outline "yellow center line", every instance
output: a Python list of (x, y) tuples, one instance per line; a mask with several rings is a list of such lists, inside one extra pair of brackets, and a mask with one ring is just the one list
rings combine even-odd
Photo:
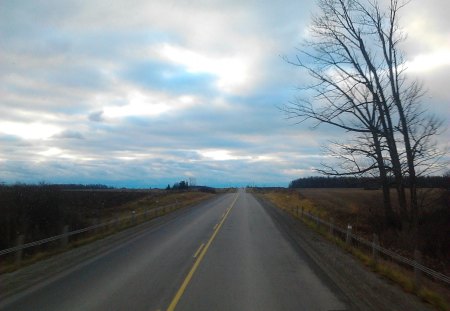
[(216, 229), (218, 225), (218, 222), (214, 227), (213, 230), (217, 230)]
[(225, 221), (231, 210), (234, 206), (238, 198), (239, 194), (237, 193), (234, 200), (230, 206), (210, 238), (207, 243), (205, 247), (202, 248), (199, 255), (193, 265), (191, 269), (177, 292), (171, 302), (166, 311), (174, 311), (178, 303), (186, 289), (192, 278), (200, 263), (208, 250), (208, 249)]
[(204, 246), (206, 244), (202, 243), (194, 255), (193, 258), (197, 258), (198, 255)]

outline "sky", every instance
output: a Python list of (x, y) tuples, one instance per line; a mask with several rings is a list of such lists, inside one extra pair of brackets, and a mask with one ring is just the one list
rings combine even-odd
[[(314, 171), (326, 157), (321, 147), (330, 140), (344, 134), (328, 127), (311, 128), (311, 124), (299, 124), (287, 119), (279, 107), (292, 101), (298, 93), (297, 87), (309, 79), (306, 75), (284, 61), (283, 56), (294, 57), (303, 39), (307, 37), (311, 14), (316, 10), (315, 1), (267, 0), (153, 0), (149, 1), (137, 0), (42, 1), (0, 0), (0, 182), (99, 183), (120, 187), (161, 187), (191, 178), (198, 184), (220, 187), (253, 185), (266, 186), (287, 186), (292, 179), (318, 174)], [(403, 46), (408, 58), (409, 75), (419, 78), (427, 91), (426, 103), (428, 110), (441, 116), (447, 126), (450, 119), (450, 25), (448, 0), (414, 1), (402, 11), (401, 24), (409, 37)], [(449, 137), (448, 130), (439, 137), (440, 144), (445, 145)]]

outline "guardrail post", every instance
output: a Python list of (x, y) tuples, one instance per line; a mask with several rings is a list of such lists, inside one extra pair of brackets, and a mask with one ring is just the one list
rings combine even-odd
[[(420, 290), (421, 286), (422, 272), (415, 264), (414, 269), (414, 283), (416, 291)], [(422, 255), (420, 251), (416, 249), (414, 252), (414, 255), (415, 263), (420, 264), (421, 264), (422, 260)]]
[(316, 222), (316, 226), (319, 227), (320, 223), (319, 222), (319, 217), (317, 214), (315, 217)]
[(303, 219), (304, 216), (304, 208), (302, 205), (301, 210), (301, 215)]
[(61, 240), (61, 246), (62, 248), (66, 248), (68, 244), (68, 225), (65, 225), (63, 228), (63, 230)]
[(299, 215), (299, 208), (297, 204), (296, 209), (296, 216), (298, 219)]
[(348, 244), (348, 246), (351, 242), (352, 227), (349, 223), (347, 227), (346, 238), (346, 244)]
[(329, 233), (332, 237), (334, 234), (334, 229), (333, 231), (334, 223), (334, 219), (332, 216), (330, 219), (329, 232)]
[(376, 265), (378, 264), (378, 251), (377, 247), (379, 246), (379, 239), (377, 234), (373, 234), (372, 249), (372, 258), (375, 266)]
[[(22, 261), (23, 255), (23, 249), (21, 248), (16, 252), (16, 259), (15, 261), (17, 266), (20, 266)], [(25, 235), (19, 235), (17, 238), (17, 247), (21, 247), (23, 246), (25, 237), (23, 236)]]

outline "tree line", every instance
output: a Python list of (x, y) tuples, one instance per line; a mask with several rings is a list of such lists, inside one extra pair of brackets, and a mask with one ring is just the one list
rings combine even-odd
[[(381, 189), (380, 179), (376, 177), (366, 177), (344, 176), (313, 176), (311, 177), (299, 178), (291, 181), (289, 184), (289, 188), (362, 188), (371, 190), (374, 189)], [(422, 176), (417, 178), (417, 187), (422, 188), (439, 188), (450, 189), (450, 175), (445, 175), (441, 176)], [(391, 188), (395, 188), (395, 180), (390, 177), (390, 182)]]
[(187, 190), (204, 192), (209, 193), (216, 193), (216, 189), (211, 187), (195, 185), (194, 183), (190, 183), (187, 181), (181, 180), (183, 181), (175, 182), (171, 187), (170, 184), (167, 185), (166, 190), (185, 191)]

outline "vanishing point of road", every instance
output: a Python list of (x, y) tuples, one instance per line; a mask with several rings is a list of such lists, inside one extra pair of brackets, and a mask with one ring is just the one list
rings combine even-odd
[(241, 189), (236, 193), (230, 193), (218, 196), (214, 199), (200, 204), (145, 230), (136, 236), (98, 256), (90, 259), (42, 284), (11, 297), (0, 305), (1, 310), (43, 310), (47, 311), (58, 310), (143, 310), (147, 311), (168, 310), (208, 310), (348, 310), (347, 299), (315, 265), (302, 250), (295, 246), (279, 228), (265, 208), (250, 194)]

